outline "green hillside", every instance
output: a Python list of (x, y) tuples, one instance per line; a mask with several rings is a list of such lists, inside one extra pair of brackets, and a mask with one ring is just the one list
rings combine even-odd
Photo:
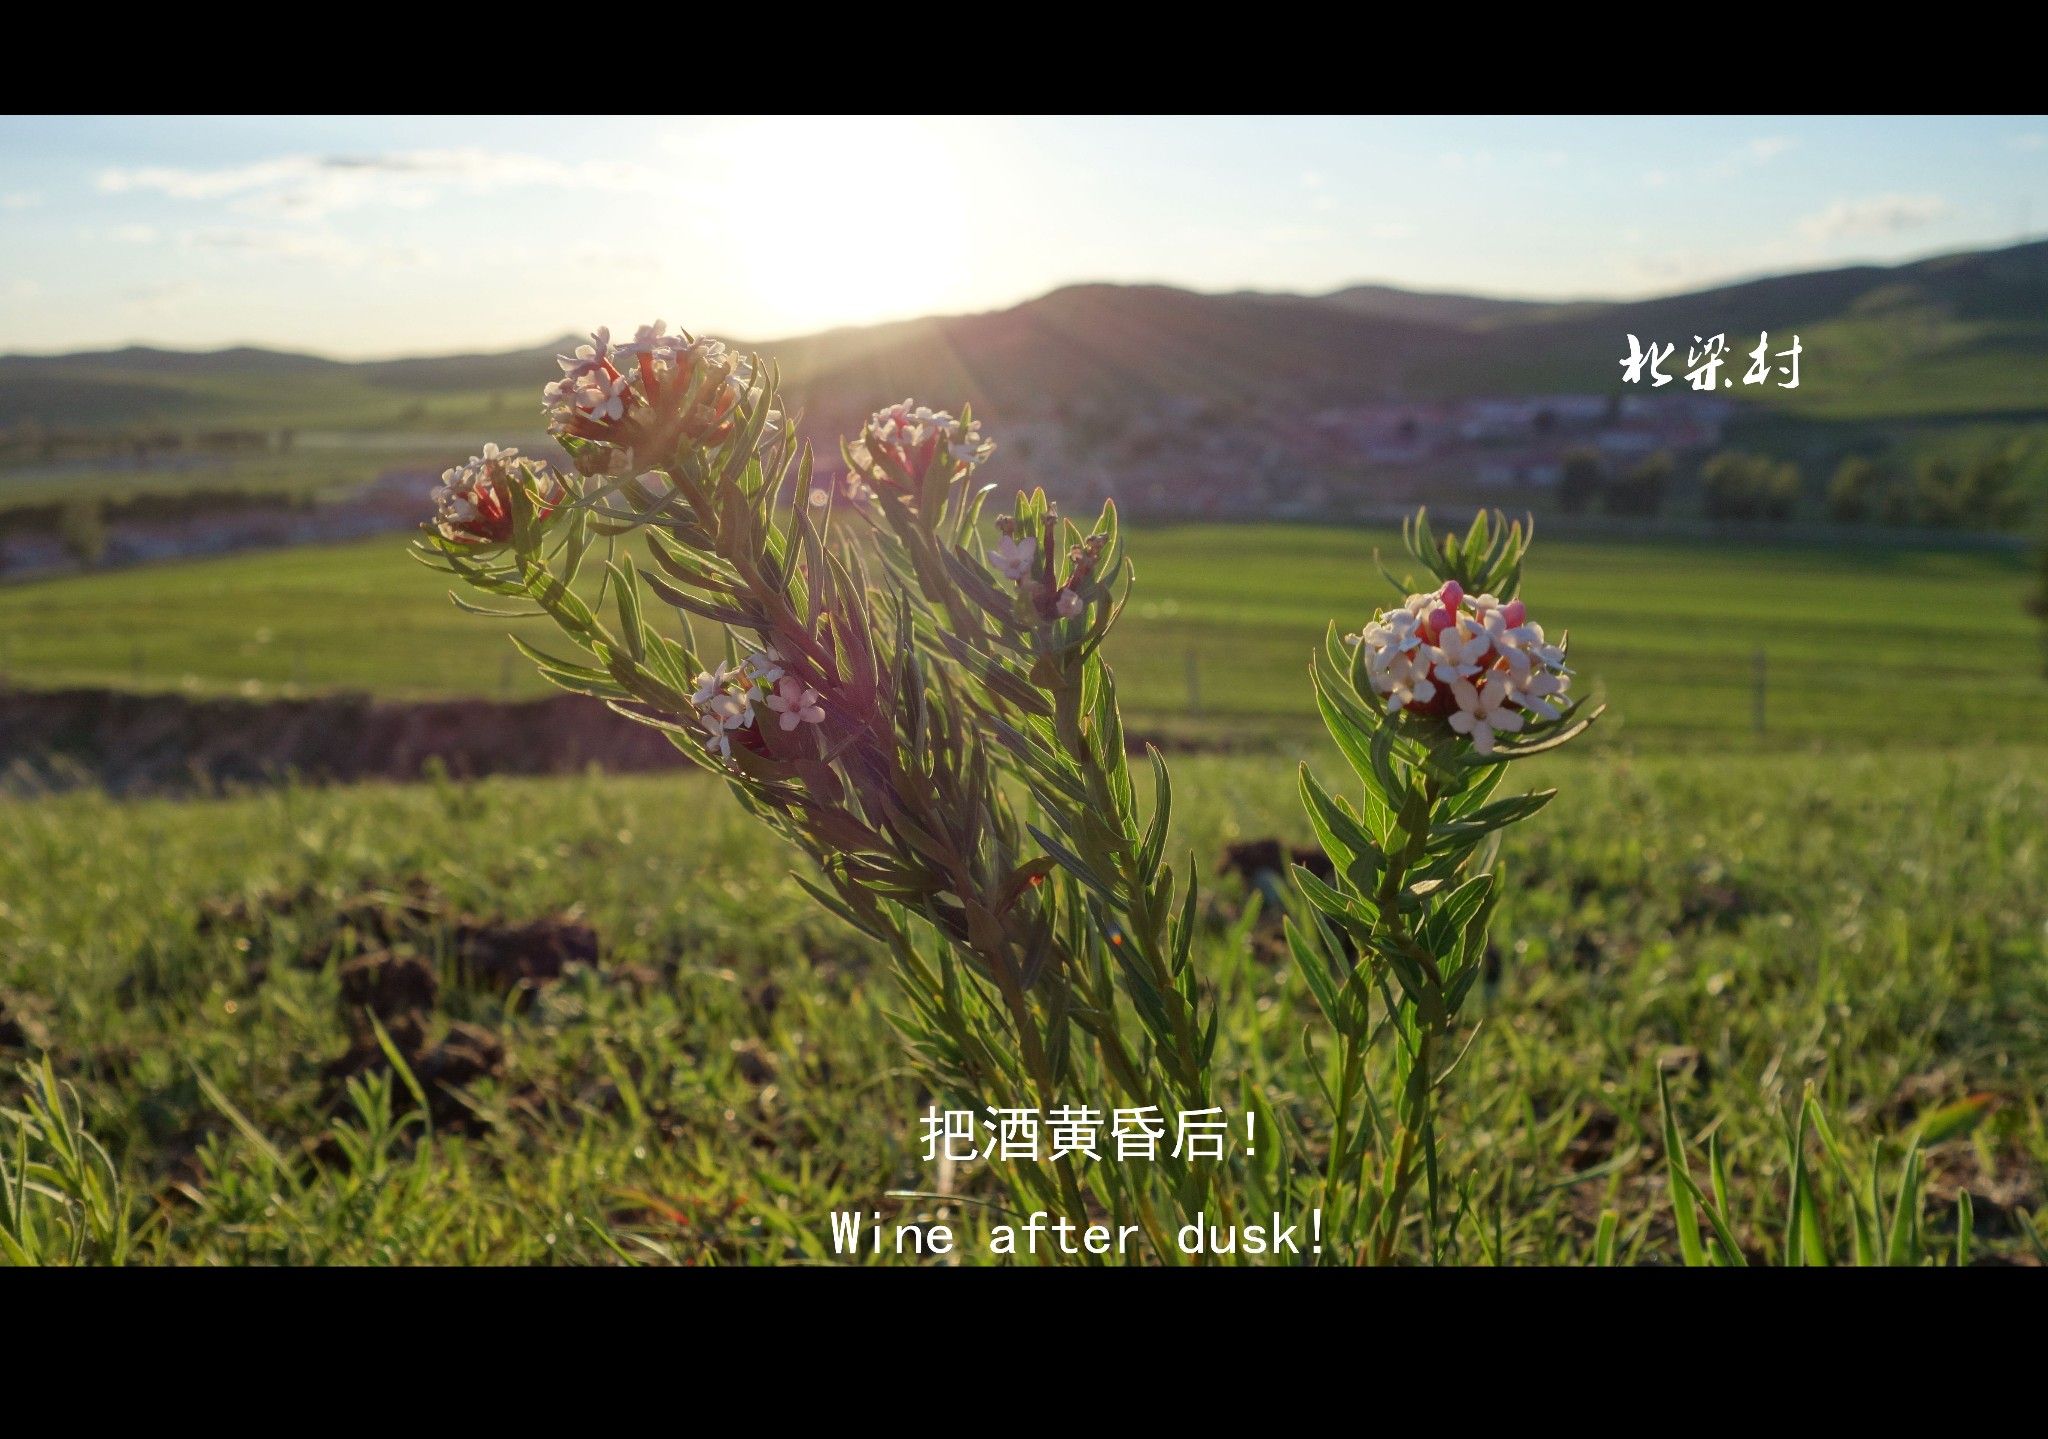
[[(1801, 383), (1796, 390), (1740, 384), (1745, 358), (1736, 364), (1732, 396), (1785, 414), (1824, 419), (2048, 416), (2048, 241), (1995, 251), (1945, 256), (1896, 267), (1865, 266), (1764, 279), (1695, 293), (1624, 304), (1508, 311), (1478, 318), (1470, 327), (1477, 343), (1433, 381), (1447, 389), (1606, 389), (1616, 384), (1629, 333), (1678, 345), (1679, 362), (1691, 337), (1727, 333), (1731, 351), (1748, 351), (1768, 331), (1775, 353), (1797, 333), (1802, 345)], [(1682, 364), (1666, 364), (1666, 373), (1682, 374)]]

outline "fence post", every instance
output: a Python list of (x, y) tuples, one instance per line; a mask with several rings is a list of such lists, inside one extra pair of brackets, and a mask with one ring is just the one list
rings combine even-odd
[(1755, 736), (1762, 737), (1766, 731), (1767, 663), (1766, 651), (1761, 645), (1754, 650), (1753, 663), (1753, 728)]

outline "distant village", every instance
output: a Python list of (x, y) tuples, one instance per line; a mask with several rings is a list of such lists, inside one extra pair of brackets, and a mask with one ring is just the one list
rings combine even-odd
[(1094, 504), (1111, 497), (1132, 513), (1189, 518), (1360, 518), (1430, 498), (1538, 499), (1561, 484), (1569, 452), (1591, 449), (1617, 475), (1660, 451), (1679, 461), (1719, 448), (1734, 404), (1715, 395), (1687, 393), (1650, 396), (1569, 394), (1442, 401), (1377, 401), (1322, 409), (1299, 418), (1236, 413), (1208, 401), (1164, 398), (1148, 411), (1122, 417), (1052, 418), (1005, 425), (999, 434), (1006, 457), (1070, 503)]
[(0, 507), (0, 580), (20, 580), (70, 572), (81, 567), (113, 567), (342, 541), (417, 527), (427, 509), (426, 495), (438, 476), (434, 469), (409, 467), (387, 471), (364, 485), (329, 496), (210, 492), (182, 505), (180, 496), (155, 496), (156, 503), (111, 508), (92, 539), (88, 556), (65, 514), (52, 515), (50, 523), (8, 523), (8, 512)]
[[(1546, 505), (1566, 476), (1567, 456), (1592, 452), (1619, 482), (1653, 455), (1684, 463), (1719, 449), (1735, 406), (1719, 396), (1685, 391), (1637, 396), (1578, 394), (1354, 403), (1290, 415), (1247, 403), (1168, 396), (1123, 404), (1114, 411), (1081, 410), (1002, 420), (990, 425), (1000, 447), (989, 477), (1004, 487), (1040, 485), (1073, 509), (1092, 509), (1110, 497), (1133, 516), (1162, 518), (1383, 520), (1419, 501)], [(360, 485), (314, 496), (254, 493), (108, 501), (88, 558), (51, 505), (10, 509), (0, 483), (0, 577), (22, 579), (93, 566), (115, 566), (341, 540), (412, 529), (424, 517), (438, 468), (409, 462)], [(831, 446), (820, 446), (820, 476), (837, 469)]]

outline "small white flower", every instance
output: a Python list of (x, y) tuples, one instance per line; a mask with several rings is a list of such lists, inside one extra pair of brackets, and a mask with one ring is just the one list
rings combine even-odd
[(1413, 610), (1405, 608), (1389, 612), (1382, 617), (1382, 623), (1386, 631), (1386, 643), (1389, 648), (1399, 653), (1411, 653), (1424, 643), (1419, 615)]
[(1547, 643), (1541, 625), (1531, 622), (1521, 627), (1518, 633), (1524, 646), (1547, 667), (1559, 670), (1566, 670), (1566, 654), (1562, 647)]
[(1491, 648), (1491, 637), (1485, 629), (1461, 617), (1457, 627), (1440, 632), (1436, 648), (1438, 656), (1433, 665), (1433, 673), (1438, 680), (1446, 683), (1478, 673)]
[(622, 418), (630, 385), (628, 376), (623, 375), (609, 382), (598, 379), (589, 381), (577, 393), (577, 402), (588, 418), (616, 420)]
[(716, 715), (704, 714), (698, 717), (698, 724), (707, 734), (706, 749), (727, 758), (731, 756), (731, 745), (728, 729)]
[(996, 447), (994, 440), (982, 438), (979, 420), (962, 425), (955, 421), (948, 430), (948, 451), (953, 459), (971, 469), (985, 461)]
[(1436, 698), (1437, 686), (1430, 677), (1431, 664), (1427, 652), (1404, 653), (1388, 650), (1375, 657), (1376, 663), (1368, 663), (1373, 689), (1387, 697), (1386, 712), (1391, 715), (1411, 704), (1427, 704)]
[(754, 721), (752, 688), (743, 688), (736, 691), (715, 695), (704, 706), (705, 717), (715, 717), (728, 730), (747, 727)]
[(591, 333), (592, 344), (579, 346), (572, 356), (558, 356), (558, 362), (566, 378), (572, 382), (589, 374), (600, 372), (610, 357), (610, 341), (608, 327), (602, 327)]
[(1554, 697), (1562, 696), (1569, 687), (1569, 676), (1545, 670), (1532, 673), (1524, 680), (1510, 685), (1510, 699), (1519, 707), (1544, 720), (1558, 720), (1563, 712), (1549, 701)]
[(726, 689), (731, 682), (740, 677), (740, 672), (721, 660), (714, 670), (700, 673), (695, 680), (696, 688), (692, 696), (692, 702), (701, 709)]
[(1055, 608), (1060, 618), (1071, 618), (1081, 613), (1084, 607), (1082, 597), (1073, 589), (1063, 589), (1058, 595)]
[(1036, 556), (1037, 540), (1028, 536), (1021, 538), (1006, 536), (999, 541), (991, 555), (992, 562), (998, 571), (1012, 581), (1022, 581), (1029, 572)]
[(819, 702), (821, 697), (817, 691), (806, 687), (793, 677), (784, 677), (777, 692), (767, 698), (766, 705), (780, 715), (779, 724), (783, 731), (795, 730), (801, 723), (819, 724), (823, 722), (825, 713)]
[(634, 340), (618, 346), (618, 353), (623, 356), (646, 355), (650, 357), (663, 357), (668, 354), (672, 343), (665, 334), (666, 326), (664, 321), (658, 319), (650, 325), (642, 325), (637, 328)]
[(1510, 699), (1509, 685), (1503, 676), (1492, 676), (1480, 687), (1462, 679), (1451, 686), (1459, 708), (1448, 718), (1453, 731), (1470, 736), (1476, 753), (1492, 754), (1497, 733), (1511, 733), (1523, 729), (1524, 721), (1520, 712), (1506, 707)]
[(774, 685), (785, 675), (784, 659), (775, 646), (771, 644), (747, 656), (743, 667), (753, 682), (765, 689)]

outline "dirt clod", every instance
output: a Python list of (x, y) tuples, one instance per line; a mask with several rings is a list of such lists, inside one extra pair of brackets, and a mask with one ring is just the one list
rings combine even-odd
[(31, 1013), (28, 1002), (0, 990), (0, 1051), (48, 1050), (49, 1046), (47, 1026)]
[(760, 1086), (772, 1083), (779, 1073), (779, 1065), (774, 1054), (758, 1039), (734, 1040), (731, 1045), (737, 1071), (747, 1083)]
[(1275, 836), (1231, 843), (1225, 846), (1216, 869), (1218, 877), (1236, 872), (1248, 886), (1259, 884), (1262, 876), (1270, 876), (1285, 883), (1290, 871), (1290, 864), (1298, 864), (1326, 882), (1334, 882), (1334, 866), (1320, 848), (1313, 846), (1289, 846)]
[(556, 980), (570, 964), (597, 965), (598, 939), (595, 930), (572, 915), (562, 914), (516, 924), (495, 920), (460, 919), (454, 927), (454, 947), (463, 972), (470, 982), (502, 992), (532, 991), (545, 982)]

